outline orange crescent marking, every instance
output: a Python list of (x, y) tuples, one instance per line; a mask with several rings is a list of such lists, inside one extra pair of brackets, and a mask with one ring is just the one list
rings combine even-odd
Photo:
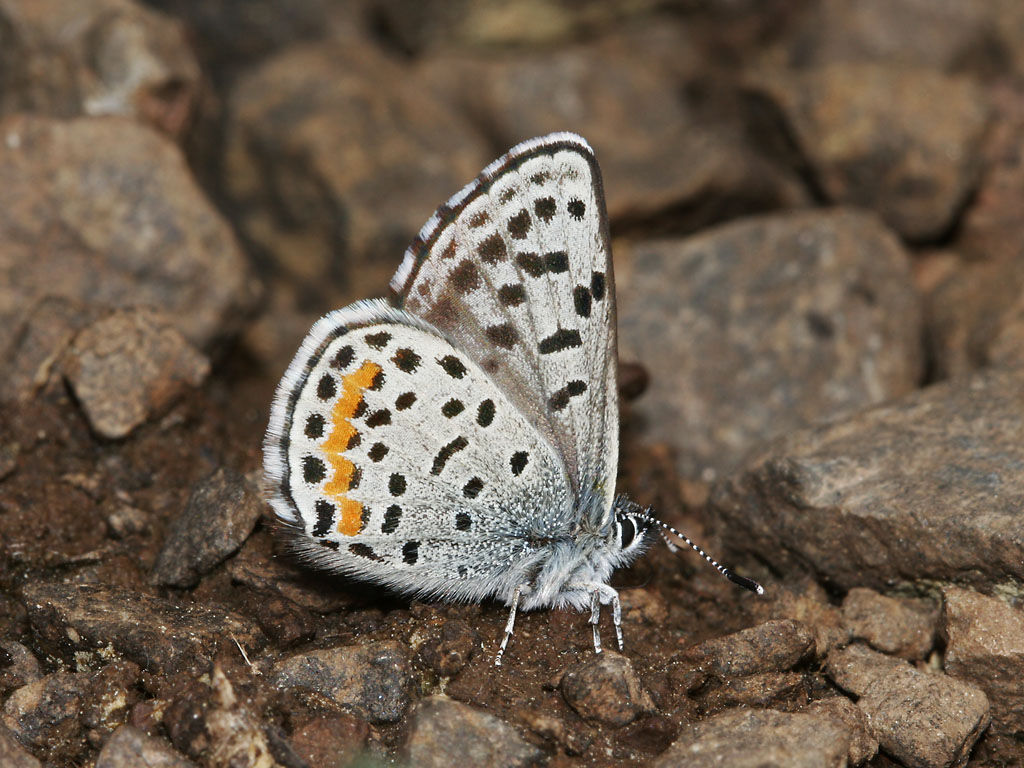
[(347, 448), (349, 441), (358, 432), (349, 420), (353, 417), (363, 398), (363, 391), (370, 386), (381, 370), (380, 366), (370, 361), (364, 361), (360, 368), (342, 378), (342, 393), (333, 407), (331, 416), (332, 426), (331, 432), (321, 446), (327, 456), (333, 470), (331, 478), (324, 486), (324, 493), (336, 499), (341, 513), (337, 531), (343, 535), (352, 536), (359, 533), (363, 524), (363, 508), (360, 502), (346, 497), (355, 471), (355, 465), (342, 455)]

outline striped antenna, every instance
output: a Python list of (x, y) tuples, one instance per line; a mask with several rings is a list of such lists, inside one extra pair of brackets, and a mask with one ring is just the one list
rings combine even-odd
[(658, 525), (660, 528), (659, 533), (671, 552), (676, 552), (680, 549), (668, 536), (667, 531), (684, 542), (722, 575), (735, 584), (759, 595), (764, 595), (764, 588), (754, 580), (738, 575), (719, 563), (687, 536), (668, 524), (652, 516), (648, 508), (644, 513), (636, 514), (639, 518), (649, 523)]

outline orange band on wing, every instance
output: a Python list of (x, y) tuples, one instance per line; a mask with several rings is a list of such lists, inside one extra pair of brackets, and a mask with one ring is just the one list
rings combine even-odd
[(381, 366), (369, 361), (364, 361), (360, 368), (342, 378), (342, 391), (332, 410), (332, 429), (322, 446), (333, 469), (332, 477), (324, 486), (323, 491), (338, 502), (340, 514), (337, 530), (343, 535), (350, 536), (358, 534), (363, 524), (363, 508), (361, 503), (346, 496), (356, 472), (354, 464), (342, 455), (357, 430), (349, 421), (354, 415), (363, 399), (363, 391), (370, 386), (381, 371)]

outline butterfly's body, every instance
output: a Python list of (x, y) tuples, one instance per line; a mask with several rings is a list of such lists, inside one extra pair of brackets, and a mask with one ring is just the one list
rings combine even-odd
[(518, 145), (436, 211), (411, 246), (391, 283), (393, 300), (363, 301), (330, 313), (315, 324), (281, 381), (273, 404), (265, 447), (265, 473), (277, 517), (296, 530), (293, 545), (313, 565), (384, 584), (406, 594), (461, 601), (497, 598), (512, 607), (506, 642), (517, 608), (590, 607), (595, 629), (599, 604), (612, 604), (618, 630), (618, 597), (608, 583), (612, 570), (641, 554), (654, 521), (614, 494), (619, 450), (614, 293), (606, 214), (599, 171), (590, 146), (574, 134), (554, 134)]

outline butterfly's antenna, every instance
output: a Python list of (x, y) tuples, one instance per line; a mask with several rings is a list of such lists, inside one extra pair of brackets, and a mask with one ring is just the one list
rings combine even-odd
[(759, 595), (764, 595), (764, 588), (754, 580), (738, 575), (719, 563), (687, 536), (668, 524), (652, 516), (649, 509), (637, 516), (650, 523), (660, 526), (659, 533), (671, 552), (677, 552), (679, 548), (668, 536), (666, 531), (682, 540), (722, 575), (732, 582)]

